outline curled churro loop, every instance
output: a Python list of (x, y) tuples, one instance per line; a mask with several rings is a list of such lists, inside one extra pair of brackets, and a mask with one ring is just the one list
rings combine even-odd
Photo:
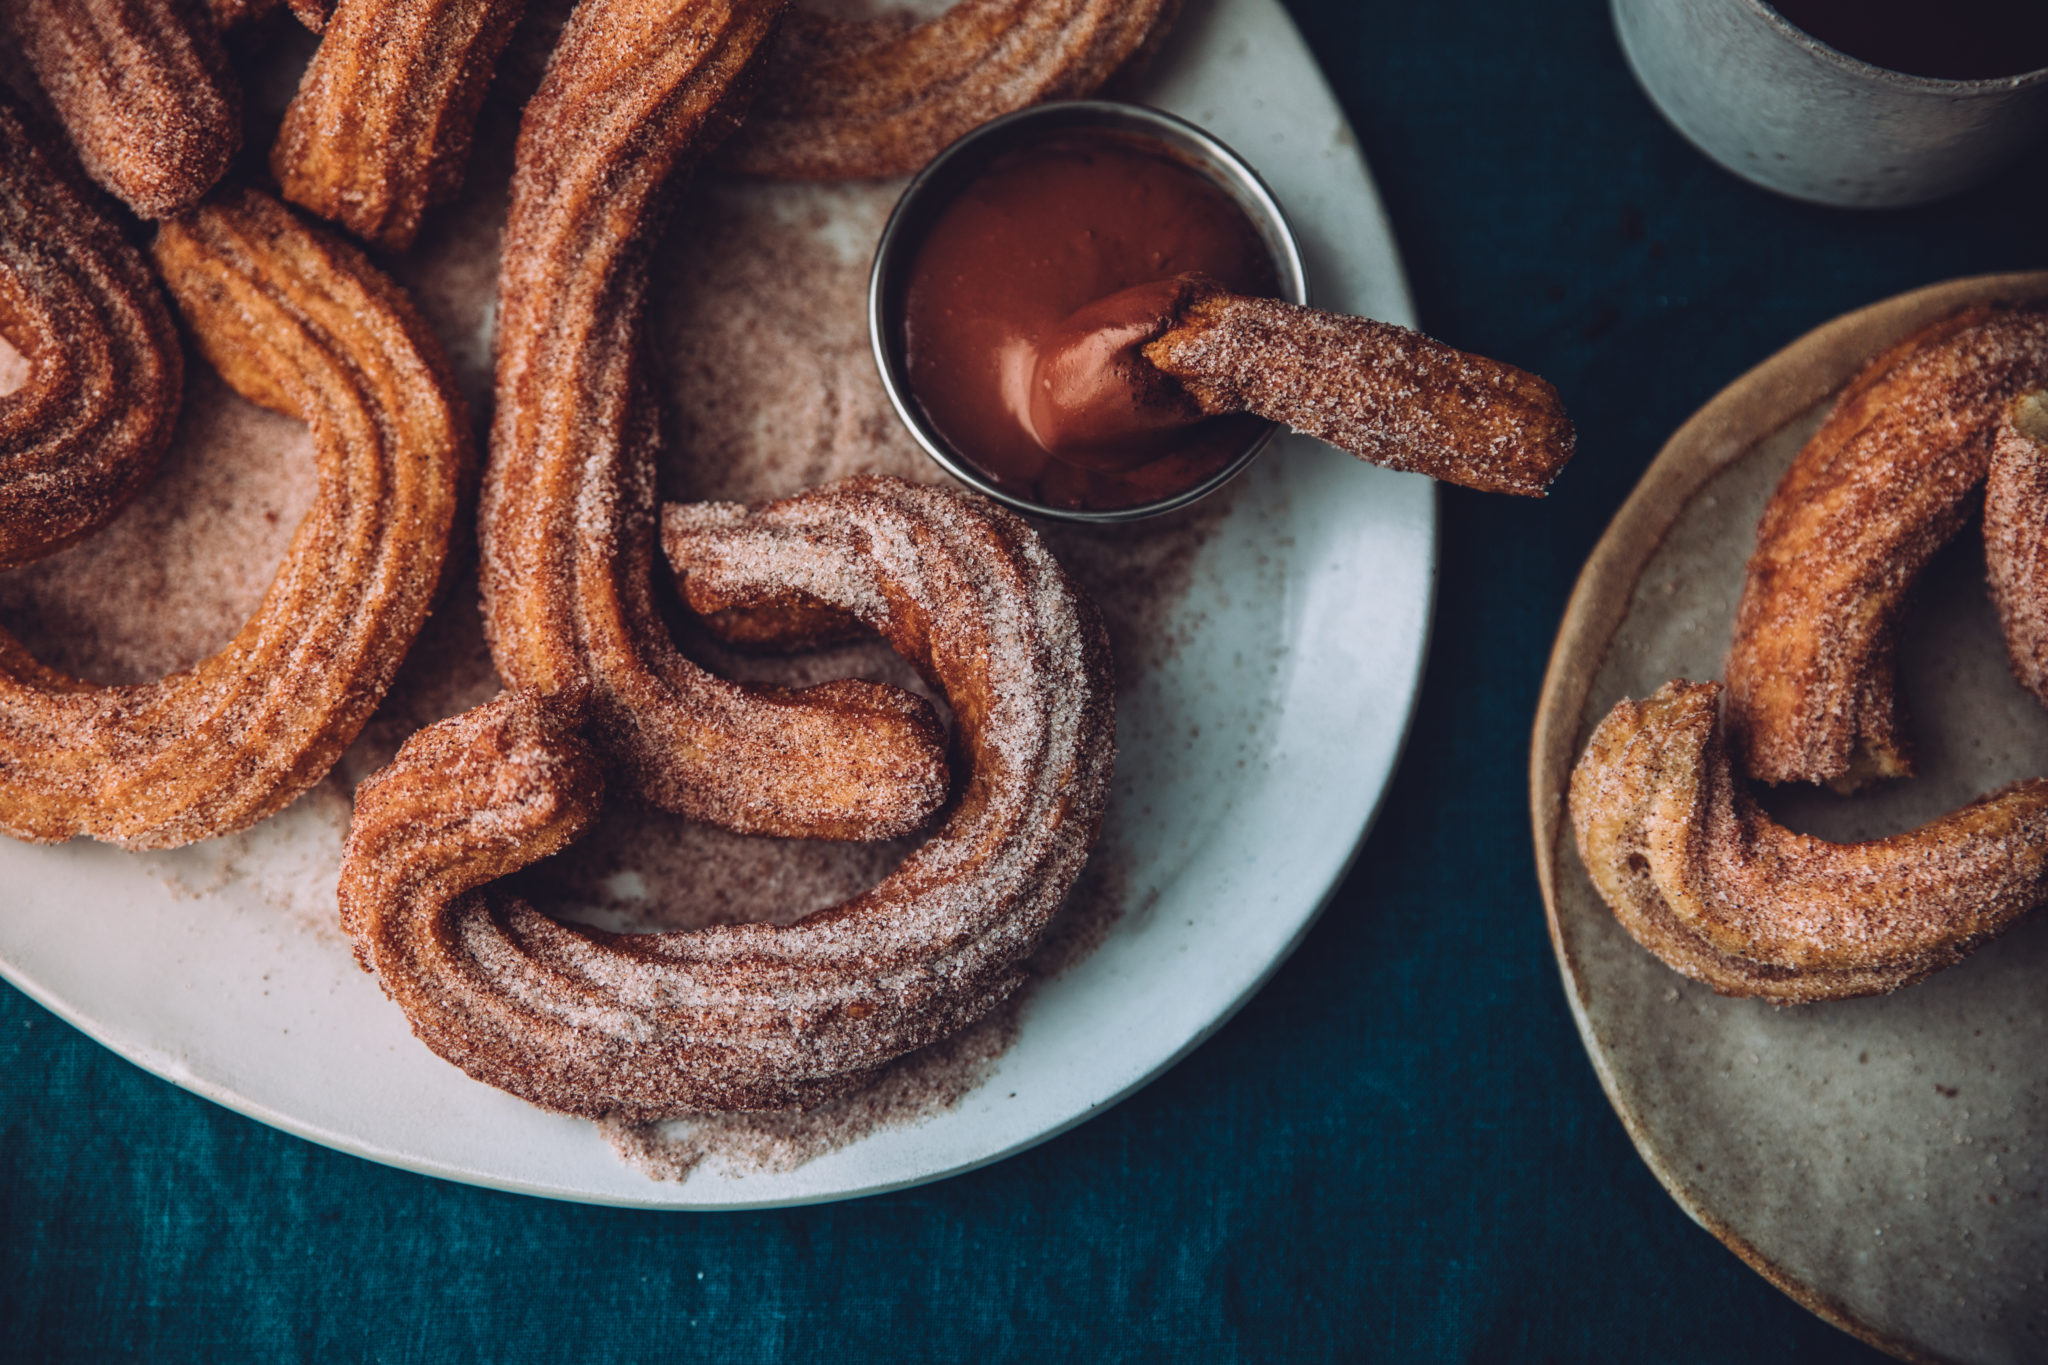
[(327, 22), (321, 43), (284, 118), (269, 162), (286, 198), (344, 226), (375, 245), (396, 251), (411, 246), (426, 208), (452, 198), (461, 186), (476, 118), (497, 61), (523, 9), (523, 0), (341, 0)]
[(991, 118), (1040, 101), (1089, 96), (1161, 34), (1179, 8), (1179, 0), (965, 0), (926, 22), (838, 20), (796, 9), (769, 54), (762, 90), (745, 126), (721, 158), (723, 165), (746, 174), (791, 179), (860, 179), (911, 173), (968, 130)]
[(1909, 776), (1912, 766), (1894, 681), (1894, 639), (1905, 596), (1921, 568), (1968, 519), (1971, 496), (1985, 477), (2001, 418), (2011, 398), (2048, 380), (2048, 311), (1977, 308), (1940, 321), (1880, 356), (1844, 391), (1824, 424), (1797, 456), (1761, 516), (1727, 664), (1730, 736), (1749, 775), (1768, 782), (1826, 781), (1846, 791), (1873, 777)]
[(0, 329), (33, 365), (26, 385), (0, 397), (0, 567), (16, 566), (47, 555), (98, 528), (123, 507), (153, 472), (174, 428), (181, 398), (182, 354), (174, 325), (147, 264), (53, 154), (44, 151), (12, 100), (0, 93)]
[(81, 834), (133, 848), (171, 847), (239, 829), (275, 812), (321, 778), (374, 710), (423, 621), (445, 559), (469, 447), (466, 422), (439, 347), (400, 291), (354, 250), (309, 229), (276, 202), (248, 190), (219, 198), (160, 229), (154, 256), (199, 345), (230, 385), (251, 400), (309, 423), (319, 458), (319, 491), (257, 613), (219, 654), (151, 684), (100, 687), (39, 666), (13, 638), (0, 631), (0, 828), (19, 838), (49, 842)]
[(513, 694), (415, 735), (390, 767), (360, 787), (341, 878), (342, 915), (362, 957), (431, 1048), (475, 1077), (556, 1111), (647, 1120), (695, 1110), (807, 1106), (857, 1085), (883, 1063), (971, 1024), (1022, 983), (1025, 959), (1078, 873), (1098, 829), (1113, 761), (1113, 686), (1101, 622), (1023, 521), (976, 497), (891, 480), (863, 477), (749, 510), (721, 504), (668, 508), (663, 538), (691, 602), (719, 611), (774, 610), (792, 603), (849, 616), (880, 632), (948, 695), (966, 771), (957, 802), (934, 835), (873, 891), (789, 925), (749, 924), (635, 937), (559, 925), (517, 901), (495, 902), (481, 887), (571, 842), (593, 819), (602, 797), (601, 767), (575, 731), (575, 708), (564, 700)]
[(1734, 781), (1715, 717), (1721, 685), (1677, 681), (1642, 702), (1619, 702), (1597, 728), (1571, 778), (1569, 803), (1580, 854), (1596, 887), (1629, 933), (1667, 964), (1723, 993), (1793, 1003), (1887, 993), (1950, 965), (2036, 908), (2048, 893), (2048, 781), (2024, 781), (1908, 833), (1860, 843), (1836, 844), (1788, 831), (1765, 815)]
[(29, 62), (67, 129), (89, 174), (144, 218), (166, 218), (191, 206), (219, 180), (241, 143), (240, 99), (211, 15), (198, 0), (23, 0), (15, 22)]
[(655, 525), (655, 413), (636, 377), (649, 245), (668, 185), (736, 117), (730, 97), (768, 36), (781, 0), (585, 0), (564, 32), (545, 81), (524, 114), (500, 276), (496, 415), (481, 518), (485, 615), (498, 670), (513, 689), (588, 698), (595, 741), (625, 789), (654, 805), (742, 832), (834, 838), (886, 838), (920, 827), (945, 799), (948, 783), (940, 729), (923, 699), (875, 684), (845, 680), (797, 692), (727, 683), (685, 660), (673, 646), (652, 602)]

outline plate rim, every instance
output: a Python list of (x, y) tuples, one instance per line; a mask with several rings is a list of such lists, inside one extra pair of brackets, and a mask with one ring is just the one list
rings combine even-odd
[(1888, 343), (1970, 303), (2004, 299), (2048, 299), (2048, 271), (2016, 271), (1955, 278), (1889, 296), (1815, 326), (1732, 380), (1685, 420), (1662, 445), (1605, 528), (1575, 580), (1548, 659), (1531, 734), (1529, 792), (1535, 858), (1547, 929), (1569, 1008), (1589, 1062), (1639, 1157), (1682, 1210), (1773, 1286), (1828, 1323), (1903, 1361), (1950, 1365), (1950, 1360), (1863, 1321), (1825, 1291), (1775, 1263), (1695, 1193), (1653, 1143), (1612, 1073), (1587, 1011), (1591, 991), (1566, 941), (1558, 912), (1558, 848), (1564, 834), (1565, 788), (1578, 753), (1580, 718), (1614, 635), (1623, 623), (1640, 576), (1688, 504), (1712, 478), (1844, 385)]

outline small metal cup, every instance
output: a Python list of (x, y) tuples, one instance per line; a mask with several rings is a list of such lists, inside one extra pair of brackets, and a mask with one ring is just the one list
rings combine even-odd
[(872, 348), (881, 379), (898, 416), (925, 452), (958, 480), (987, 496), (1032, 516), (1082, 523), (1120, 523), (1151, 517), (1189, 505), (1222, 487), (1249, 465), (1280, 428), (1268, 422), (1230, 463), (1201, 483), (1160, 501), (1110, 510), (1063, 508), (1037, 503), (996, 486), (963, 457), (932, 426), (910, 391), (907, 371), (903, 314), (909, 268), (932, 220), (995, 155), (1053, 132), (1077, 130), (1122, 132), (1155, 141), (1208, 178), (1240, 206), (1270, 249), (1282, 299), (1299, 305), (1307, 302), (1306, 278), (1298, 245), (1272, 193), (1254, 171), (1224, 144), (1185, 120), (1149, 107), (1108, 101), (1086, 100), (1041, 104), (993, 119), (958, 139), (930, 162), (906, 187), (881, 234), (870, 277), (868, 311)]

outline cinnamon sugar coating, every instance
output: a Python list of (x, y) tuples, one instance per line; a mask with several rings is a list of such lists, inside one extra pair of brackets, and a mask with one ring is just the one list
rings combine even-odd
[(14, 22), (29, 62), (66, 128), (88, 173), (143, 218), (168, 218), (197, 202), (220, 178), (241, 143), (240, 99), (211, 15), (198, 0), (21, 0)]
[(430, 1048), (479, 1079), (553, 1110), (639, 1122), (693, 1111), (806, 1107), (856, 1087), (888, 1061), (953, 1033), (986, 1014), (1022, 984), (1025, 960), (1078, 874), (1099, 828), (1113, 761), (1113, 690), (1107, 641), (1098, 617), (1022, 519), (972, 495), (866, 476), (747, 510), (734, 504), (671, 505), (664, 515), (664, 543), (692, 601), (735, 612), (799, 601), (849, 616), (883, 635), (944, 691), (956, 714), (964, 781), (942, 825), (892, 874), (869, 892), (786, 925), (752, 923), (629, 937), (564, 925), (489, 891), (487, 884), (570, 843), (597, 817), (604, 765), (577, 733), (581, 718), (571, 700), (514, 693), (415, 735), (389, 768), (360, 787), (339, 885), (343, 919), (363, 959)]
[(246, 827), (281, 808), (323, 776), (376, 708), (425, 617), (446, 555), (470, 444), (466, 421), (439, 346), (400, 291), (353, 249), (305, 226), (277, 202), (247, 190), (220, 197), (160, 229), (155, 260), (197, 343), (232, 387), (254, 402), (309, 422), (319, 455), (319, 491), (257, 613), (220, 653), (153, 683), (100, 687), (41, 666), (11, 637), (0, 631), (0, 829), (25, 840), (57, 841), (81, 834), (132, 848), (173, 847)]
[(0, 397), (0, 567), (14, 567), (52, 553), (103, 525), (130, 500), (155, 469), (174, 428), (181, 398), (182, 352), (173, 322), (148, 265), (56, 151), (45, 149), (15, 102), (0, 90), (0, 331), (32, 363), (26, 385)]
[(748, 175), (792, 179), (863, 179), (913, 173), (959, 136), (993, 117), (1045, 100), (1087, 97), (1163, 35), (1179, 8), (1179, 0), (961, 0), (944, 13), (919, 23), (897, 16), (851, 21), (794, 9), (770, 51), (759, 97), (742, 130), (720, 157), (722, 166)]
[(799, 691), (736, 684), (712, 676), (677, 652), (654, 606), (656, 412), (638, 373), (650, 245), (668, 186), (738, 117), (733, 95), (768, 37), (782, 0), (584, 0), (564, 32), (543, 84), (524, 113), (500, 274), (496, 413), (481, 513), (482, 582), (487, 628), (498, 670), (512, 689), (588, 699), (592, 739), (614, 768), (613, 782), (652, 805), (740, 832), (830, 838), (889, 838), (921, 827), (946, 798), (949, 780), (939, 724), (924, 700), (902, 690), (846, 679)]
[(396, 251), (410, 247), (426, 207), (452, 199), (461, 186), (476, 118), (497, 61), (524, 8), (524, 0), (342, 0), (326, 24), (323, 39), (285, 116), (269, 160), (285, 198), (344, 226), (375, 245)]
[(1995, 436), (1986, 488), (1983, 521), (1988, 580), (2001, 620), (2011, 666), (2018, 681), (2048, 706), (2048, 391), (2034, 391), (2009, 404)]
[(1910, 832), (1861, 843), (1834, 844), (1788, 830), (1769, 819), (1735, 781), (1716, 721), (1720, 684), (1669, 683), (1643, 702), (1620, 701), (1596, 729), (1569, 783), (1570, 812), (1581, 857), (1597, 889), (1630, 934), (1668, 965), (1726, 995), (1753, 996), (1784, 1004), (1886, 993), (1951, 965), (2035, 909), (2048, 894), (2048, 781), (2023, 781)]
[(1894, 679), (1894, 641), (1905, 597), (1920, 569), (1969, 518), (1972, 495), (1985, 478), (2004, 408), (2018, 393), (2048, 381), (2048, 310), (1977, 307), (1937, 322), (1878, 357), (1845, 389), (1824, 423), (1794, 460), (1760, 518), (1727, 664), (1730, 739), (1751, 777), (1770, 782), (1825, 781), (1845, 791), (1873, 778), (1910, 775), (1913, 767)]
[(1575, 433), (1552, 384), (1510, 365), (1455, 350), (1418, 333), (1374, 320), (1301, 307), (1278, 300), (1242, 297), (1195, 277), (1174, 324), (1142, 349), (1146, 359), (1189, 391), (1208, 415), (1252, 411), (1383, 466), (1485, 491), (1540, 496), (1572, 455)]

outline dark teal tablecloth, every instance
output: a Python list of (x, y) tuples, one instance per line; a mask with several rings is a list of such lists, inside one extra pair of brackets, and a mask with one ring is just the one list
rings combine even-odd
[(1707, 164), (1661, 123), (1626, 73), (1599, 0), (1290, 0), (1357, 127), (1404, 249), (1426, 328), (1454, 344), (1519, 362), (1559, 384), (1582, 433), (1579, 458), (1543, 504), (1446, 491), (1437, 629), (1416, 728), (1378, 830), (1308, 944), (1221, 1034), (1144, 1092), (1066, 1136), (986, 1171), (903, 1194), (817, 1209), (721, 1216), (659, 1215), (556, 1204), (440, 1183), (333, 1153), (257, 1125), (151, 1078), (0, 987), (0, 1356), (39, 1360), (133, 1354), (156, 1360), (617, 1361), (675, 1357), (741, 1361), (1074, 1358), (1113, 1360), (1840, 1361), (1876, 1358), (1766, 1285), (1680, 1212), (1641, 1165), (1599, 1090), (1565, 1010), (1532, 869), (1524, 791), (1528, 727), (1551, 636), (1576, 572), (1603, 525), (1668, 431), (1736, 374), (1813, 325), (1882, 296), (1957, 274), (2043, 265), (2048, 205), (2038, 175), (1924, 210), (1867, 217), (1798, 206), (1740, 184)]

